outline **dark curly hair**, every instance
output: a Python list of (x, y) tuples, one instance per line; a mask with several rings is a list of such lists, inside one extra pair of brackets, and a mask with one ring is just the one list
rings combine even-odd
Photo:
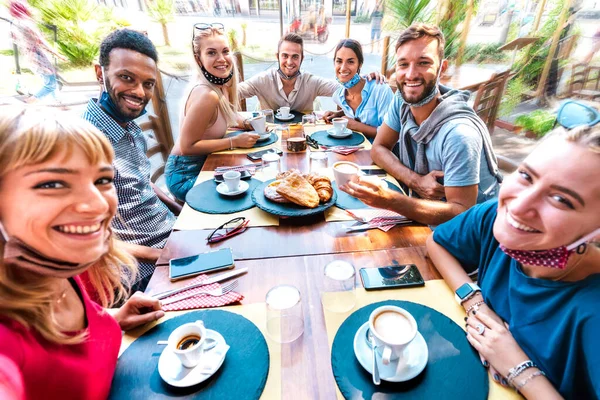
[(157, 63), (158, 61), (158, 55), (155, 47), (145, 34), (129, 29), (120, 29), (109, 34), (102, 42), (100, 48), (100, 55), (99, 62), (102, 67), (107, 68), (110, 62), (110, 53), (113, 49), (117, 48), (133, 50), (149, 57)]

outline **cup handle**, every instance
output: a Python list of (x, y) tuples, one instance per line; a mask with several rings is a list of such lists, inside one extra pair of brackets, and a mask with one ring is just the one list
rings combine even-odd
[(382, 361), (384, 365), (389, 365), (391, 356), (392, 354), (392, 350), (389, 346), (385, 346), (383, 351), (382, 354)]
[(194, 322), (196, 323), (195, 324), (199, 326), (204, 327), (204, 324), (202, 320), (198, 320)]

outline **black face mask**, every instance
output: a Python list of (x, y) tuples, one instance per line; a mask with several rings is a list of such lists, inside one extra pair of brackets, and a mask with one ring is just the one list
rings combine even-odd
[(108, 89), (107, 80), (105, 76), (104, 68), (101, 67), (104, 86), (104, 89), (98, 101), (98, 105), (100, 105), (105, 112), (119, 124), (125, 124), (147, 113), (145, 107), (138, 116), (134, 117), (129, 116), (125, 115), (121, 112), (108, 93)]
[(232, 78), (234, 74), (233, 67), (231, 72), (228, 77), (224, 78), (221, 78), (214, 75), (207, 71), (203, 66), (204, 65), (200, 65), (202, 71), (205, 78), (211, 83), (217, 85), (223, 85), (230, 81)]

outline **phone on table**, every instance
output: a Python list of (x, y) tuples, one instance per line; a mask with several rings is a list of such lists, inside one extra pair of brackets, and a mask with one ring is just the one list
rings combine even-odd
[(366, 290), (390, 289), (395, 288), (407, 287), (424, 286), (424, 281), (416, 265), (412, 264), (397, 265), (375, 268), (362, 268), (359, 270), (362, 282)]
[(230, 269), (234, 267), (234, 261), (231, 248), (223, 248), (218, 250), (207, 252), (192, 256), (181, 258), (171, 259), (169, 262), (169, 273), (171, 281), (174, 281), (207, 272), (213, 272), (225, 269)]
[(263, 150), (251, 153), (248, 153), (247, 156), (250, 160), (254, 161), (258, 161), (261, 160), (263, 155), (269, 153), (275, 153), (282, 156), (283, 152), (281, 150), (277, 149), (269, 149), (267, 150)]
[[(214, 177), (215, 182), (221, 183), (224, 182), (223, 176), (224, 172), (218, 172), (220, 173), (215, 172)], [(243, 179), (247, 179), (252, 177), (250, 176), (252, 176), (248, 170), (244, 170), (240, 171), (241, 174), (240, 178)]]
[(362, 169), (361, 167), (360, 171), (366, 175), (373, 176), (386, 176), (387, 174), (387, 172), (385, 170), (381, 169)]

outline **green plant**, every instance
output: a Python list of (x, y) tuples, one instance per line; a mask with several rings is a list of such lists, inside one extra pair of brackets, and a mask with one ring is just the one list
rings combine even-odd
[(235, 29), (231, 28), (226, 31), (226, 36), (227, 36), (231, 51), (238, 51), (239, 49), (237, 38), (237, 32)]
[(425, 12), (431, 1), (432, 0), (386, 0), (386, 13), (393, 15), (393, 24), (395, 29), (400, 30), (404, 29), (416, 22), (428, 22), (431, 15)]
[(14, 56), (14, 50), (12, 49), (7, 49), (5, 50), (0, 50), (0, 55), (5, 56)]
[(247, 37), (247, 32), (246, 34), (247, 27), (247, 23), (244, 22), (240, 24), (240, 26), (242, 30), (242, 47), (246, 47)]
[(502, 45), (497, 43), (493, 44), (487, 44), (479, 43), (477, 44), (468, 44), (465, 49), (465, 52), (463, 56), (463, 62), (487, 63), (498, 63), (506, 61), (508, 59), (508, 55), (506, 53), (496, 50)]
[(152, 0), (148, 5), (148, 13), (151, 18), (154, 22), (160, 23), (162, 27), (164, 42), (166, 46), (170, 46), (170, 42), (168, 32), (167, 24), (174, 20), (175, 9), (173, 0)]
[(511, 114), (517, 105), (521, 103), (521, 98), (522, 94), (532, 89), (526, 84), (522, 78), (510, 79), (504, 94), (500, 105), (499, 114), (501, 117), (505, 117)]
[(362, 15), (357, 15), (352, 21), (352, 22), (357, 24), (362, 23), (369, 23), (370, 21), (370, 16), (367, 14), (360, 14)]
[(544, 136), (548, 132), (552, 130), (556, 117), (555, 115), (545, 110), (536, 110), (530, 113), (518, 116), (515, 120), (515, 124), (521, 127), (526, 130), (531, 131), (539, 138)]

